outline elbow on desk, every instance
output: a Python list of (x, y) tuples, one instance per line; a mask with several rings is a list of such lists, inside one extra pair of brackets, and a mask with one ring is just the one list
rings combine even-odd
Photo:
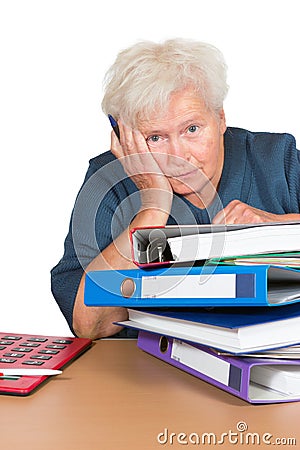
[(92, 340), (104, 338), (112, 336), (122, 330), (122, 327), (115, 325), (113, 322), (125, 320), (128, 318), (128, 311), (124, 308), (103, 308), (103, 313), (101, 318), (96, 321), (90, 318), (84, 317), (73, 317), (73, 328), (74, 332), (77, 337), (82, 337), (92, 339)]
[(73, 323), (73, 330), (76, 337), (81, 338), (87, 338), (93, 340), (99, 339), (104, 336), (99, 335), (99, 333), (94, 332), (89, 328), (77, 325), (75, 324), (77, 323)]
[(83, 338), (87, 338), (93, 340), (110, 337), (115, 335), (117, 333), (123, 329), (123, 327), (112, 325), (114, 326), (109, 326), (100, 330), (94, 330), (87, 327), (81, 326), (82, 327), (77, 327), (74, 325), (73, 327), (75, 335), (78, 337)]

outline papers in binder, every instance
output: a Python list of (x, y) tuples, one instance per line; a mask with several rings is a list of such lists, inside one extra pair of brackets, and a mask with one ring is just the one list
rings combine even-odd
[(174, 260), (182, 262), (220, 257), (224, 257), (224, 255), (232, 255), (263, 254), (273, 252), (285, 252), (289, 251), (300, 250), (300, 225), (282, 225), (276, 226), (253, 227), (240, 230), (229, 231), (202, 235), (194, 235), (170, 238), (167, 241), (171, 251)]
[[(247, 353), (243, 353), (238, 356), (244, 357), (258, 358), (271, 359), (286, 359), (284, 360), (293, 359), (300, 360), (300, 345), (292, 345), (287, 347), (281, 347), (277, 349), (262, 351)], [(233, 355), (227, 352), (221, 351), (215, 349), (214, 351), (219, 355)]]
[[(252, 379), (255, 383), (260, 385), (267, 386), (272, 389), (279, 392), (285, 393), (289, 395), (298, 395), (300, 398), (300, 365), (293, 365), (285, 363), (286, 364), (271, 364), (263, 366), (258, 365), (252, 368)], [(300, 364), (300, 361), (297, 362)]]
[(210, 259), (210, 263), (223, 264), (246, 265), (254, 264), (255, 265), (261, 264), (270, 265), (275, 265), (279, 267), (285, 267), (296, 268), (300, 269), (300, 252), (283, 252), (279, 253), (270, 253), (258, 255), (236, 256), (229, 258), (214, 259)]
[(154, 310), (128, 309), (130, 319), (117, 323), (120, 325), (140, 330), (156, 333), (207, 346), (238, 355), (294, 345), (300, 343), (300, 303), (274, 308), (215, 308), (207, 310), (206, 308), (192, 309), (183, 309), (177, 308), (165, 310)]

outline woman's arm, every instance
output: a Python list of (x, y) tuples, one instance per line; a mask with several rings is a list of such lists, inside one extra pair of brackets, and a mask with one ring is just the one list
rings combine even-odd
[(249, 205), (238, 200), (233, 200), (222, 210), (214, 217), (213, 222), (215, 224), (219, 224), (224, 223), (228, 224), (239, 223), (241, 224), (246, 223), (275, 222), (294, 221), (300, 220), (300, 214), (293, 213), (287, 214), (275, 214), (264, 211), (253, 207)]
[[(85, 274), (84, 272), (78, 289), (73, 312), (73, 328), (77, 336), (85, 337), (89, 337), (93, 339), (110, 336), (118, 332), (121, 328), (112, 323), (117, 321), (126, 320), (128, 316), (127, 309), (114, 307), (95, 307), (85, 306), (84, 301), (84, 290)], [(130, 237), (130, 229), (141, 226), (152, 226), (165, 225), (169, 215), (156, 209), (149, 209), (140, 212), (126, 230), (87, 266), (86, 271), (97, 270), (110, 270), (115, 269), (120, 270), (125, 269), (136, 268), (131, 258)]]
[[(123, 232), (110, 244), (90, 262), (84, 271), (99, 270), (116, 270), (136, 268), (131, 259), (130, 230), (135, 227), (154, 226), (164, 226), (167, 222), (172, 204), (173, 192), (169, 182), (163, 174), (151, 154), (142, 134), (127, 127), (120, 122), (121, 144), (113, 132), (111, 136), (111, 145), (112, 153), (116, 156), (123, 166), (125, 171), (139, 189), (141, 200), (141, 208), (127, 229)], [(85, 272), (81, 279), (77, 293), (73, 313), (73, 328), (77, 336), (87, 336), (93, 339), (109, 336), (118, 332), (121, 328), (113, 324), (113, 322), (127, 319), (127, 310), (123, 308), (103, 307), (87, 307), (84, 303), (84, 292)]]

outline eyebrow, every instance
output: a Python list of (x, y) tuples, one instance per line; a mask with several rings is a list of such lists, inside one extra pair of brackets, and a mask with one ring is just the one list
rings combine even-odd
[[(153, 130), (145, 132), (145, 134), (149, 136), (159, 134), (164, 134), (165, 132), (164, 130), (160, 129), (157, 129)], [(195, 120), (194, 118), (191, 118), (185, 121), (181, 124), (180, 123), (180, 128), (184, 128), (185, 127), (189, 124), (194, 123), (192, 122), (196, 121), (200, 119)]]

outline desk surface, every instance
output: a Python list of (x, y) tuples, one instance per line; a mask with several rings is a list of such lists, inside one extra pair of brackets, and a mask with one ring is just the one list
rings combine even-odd
[[(143, 352), (136, 347), (136, 341), (103, 340), (98, 342), (89, 350), (65, 369), (62, 375), (53, 378), (34, 393), (27, 397), (0, 396), (1, 408), (1, 450), (91, 450), (151, 450), (161, 448), (241, 448), (256, 449), (271, 448), (262, 441), (265, 433), (273, 434), (268, 438), (274, 449), (276, 438), (286, 439), (284, 448), (300, 448), (300, 429), (299, 425), (300, 403), (293, 403), (269, 405), (251, 405), (163, 362)], [(249, 429), (245, 432), (241, 431), (237, 435), (231, 435), (231, 441), (237, 439), (241, 440), (245, 433), (256, 433), (256, 444), (240, 444), (226, 443), (214, 445), (195, 445), (197, 435), (201, 438), (204, 433), (214, 433), (219, 441), (222, 433), (236, 433), (239, 421), (245, 423)], [(296, 445), (289, 445), (287, 438), (294, 438)], [(183, 444), (188, 438), (194, 443)], [(165, 433), (160, 436), (160, 444), (157, 439), (158, 433)], [(186, 438), (178, 433), (186, 433)]]

